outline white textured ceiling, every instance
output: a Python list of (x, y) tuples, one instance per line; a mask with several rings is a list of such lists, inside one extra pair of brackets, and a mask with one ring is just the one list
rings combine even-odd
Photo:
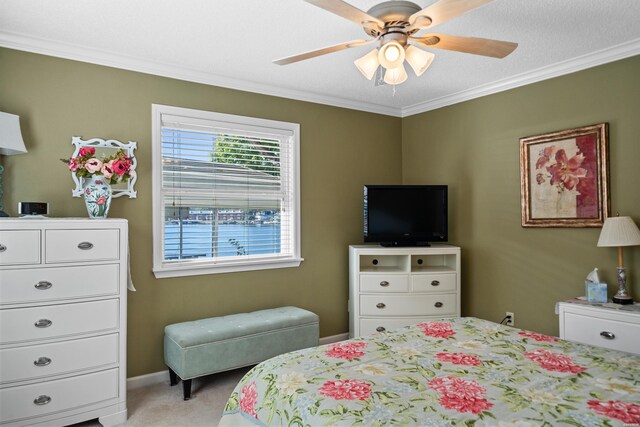
[[(405, 116), (635, 55), (640, 54), (640, 0), (496, 0), (433, 29), (441, 33), (518, 42), (520, 46), (504, 60), (434, 49), (435, 61), (422, 77), (416, 77), (408, 68), (409, 80), (396, 88), (386, 85), (377, 87), (358, 72), (352, 62), (373, 48), (363, 46), (284, 66), (273, 65), (272, 60), (347, 41), (367, 38), (362, 29), (351, 22), (301, 0), (1, 0), (0, 5), (0, 46), (117, 67), (198, 82), (398, 116)], [(365, 11), (380, 1), (350, 0), (351, 4)], [(430, 5), (435, 0), (414, 0), (421, 8)]]

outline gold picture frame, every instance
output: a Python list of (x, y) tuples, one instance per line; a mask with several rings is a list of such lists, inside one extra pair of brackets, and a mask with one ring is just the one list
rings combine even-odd
[(522, 227), (601, 227), (610, 213), (608, 157), (608, 123), (598, 124), (520, 138), (521, 203), (522, 213)]

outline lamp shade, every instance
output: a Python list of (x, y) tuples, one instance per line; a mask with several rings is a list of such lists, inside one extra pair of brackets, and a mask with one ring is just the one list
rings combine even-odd
[(403, 65), (401, 63), (398, 67), (385, 70), (384, 81), (385, 83), (393, 85), (397, 85), (402, 83), (407, 80), (408, 76)]
[(378, 49), (374, 49), (364, 56), (354, 61), (354, 63), (358, 69), (368, 80), (372, 79), (379, 65), (378, 54)]
[(21, 133), (19, 121), (19, 116), (10, 113), (0, 112), (0, 154), (5, 155), (11, 155), (25, 153), (27, 152)]
[(627, 216), (617, 216), (615, 217), (610, 217), (605, 220), (603, 227), (601, 231), (597, 246), (602, 247), (609, 247), (632, 246), (640, 245), (640, 231), (631, 217)]
[(402, 45), (396, 41), (392, 41), (385, 44), (380, 48), (379, 53), (379, 61), (381, 65), (385, 68), (389, 69), (396, 68), (401, 65), (404, 61), (405, 57), (405, 51)]
[(406, 59), (414, 71), (417, 76), (421, 76), (431, 64), (433, 61), (435, 56), (433, 53), (424, 51), (412, 45), (409, 45), (406, 50)]

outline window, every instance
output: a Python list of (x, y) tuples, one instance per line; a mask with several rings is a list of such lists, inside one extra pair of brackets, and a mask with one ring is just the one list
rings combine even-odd
[(154, 273), (157, 278), (300, 266), (299, 182), (299, 124), (288, 123), (159, 105), (153, 105), (153, 197)]

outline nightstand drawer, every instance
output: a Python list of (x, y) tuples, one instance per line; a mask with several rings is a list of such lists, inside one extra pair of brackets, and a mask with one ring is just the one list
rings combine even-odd
[(45, 235), (46, 242), (45, 247), (45, 263), (92, 261), (117, 260), (120, 258), (119, 249), (119, 230), (115, 229), (98, 229), (96, 230), (46, 230)]
[(118, 298), (100, 301), (70, 304), (64, 304), (24, 308), (0, 310), (0, 344), (24, 342), (102, 331), (115, 330), (119, 323), (118, 308), (119, 302)]
[(612, 349), (640, 354), (640, 324), (629, 323), (615, 320), (599, 318), (591, 316), (586, 316), (574, 313), (566, 312), (564, 315), (564, 339)]
[(81, 371), (88, 369), (107, 366), (118, 362), (118, 334), (110, 334), (101, 336), (37, 345), (12, 348), (0, 350), (0, 383), (6, 384), (11, 382)]
[[(16, 387), (10, 387), (0, 390), (0, 422), (18, 421), (29, 417), (46, 415), (74, 408), (101, 402), (118, 397), (118, 368), (95, 373)], [(62, 425), (59, 421), (52, 424)]]
[(414, 274), (412, 277), (412, 292), (456, 292), (456, 274)]
[(366, 316), (416, 316), (427, 315), (431, 316), (446, 315), (451, 315), (456, 313), (456, 294), (446, 294), (436, 295), (420, 294), (398, 295), (367, 295), (363, 294), (360, 297), (361, 315)]
[(409, 275), (375, 274), (372, 275), (360, 275), (360, 288), (361, 292), (407, 292), (409, 289)]
[(40, 231), (36, 230), (14, 230), (10, 231), (4, 230), (0, 230), (0, 265), (40, 264)]
[(117, 294), (119, 290), (119, 264), (100, 265), (74, 267), (19, 269), (4, 270), (1, 274), (2, 282), (0, 289), (0, 305), (7, 304), (48, 301), (70, 298), (90, 297), (104, 295)]

